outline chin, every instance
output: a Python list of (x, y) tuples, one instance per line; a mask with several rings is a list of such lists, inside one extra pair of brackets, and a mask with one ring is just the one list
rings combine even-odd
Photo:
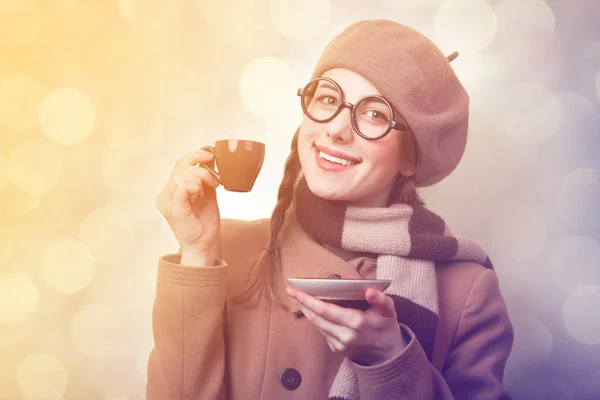
[(359, 186), (353, 185), (346, 181), (337, 180), (333, 181), (320, 175), (317, 171), (311, 171), (304, 174), (307, 184), (312, 193), (321, 198), (327, 200), (344, 202), (350, 205), (365, 207), (387, 207), (389, 196), (389, 189), (369, 188), (359, 184)]
[(347, 185), (340, 184), (340, 182), (333, 183), (320, 177), (313, 177), (312, 174), (305, 174), (305, 178), (308, 186), (315, 195), (326, 200), (339, 201), (345, 201), (349, 199), (349, 189)]

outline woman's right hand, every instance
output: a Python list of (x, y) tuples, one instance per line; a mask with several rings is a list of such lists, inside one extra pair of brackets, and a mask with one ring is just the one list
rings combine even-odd
[(213, 159), (213, 153), (201, 150), (196, 150), (186, 155), (177, 161), (173, 170), (167, 182), (156, 199), (156, 203), (158, 208), (167, 221), (180, 245), (182, 253), (204, 254), (213, 250), (218, 241), (220, 233), (220, 214), (214, 190), (219, 184), (216, 178), (204, 168), (196, 164), (201, 163), (210, 163)]

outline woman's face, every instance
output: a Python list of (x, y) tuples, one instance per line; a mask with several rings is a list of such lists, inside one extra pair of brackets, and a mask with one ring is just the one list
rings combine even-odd
[[(384, 138), (376, 140), (366, 140), (355, 132), (351, 122), (351, 110), (345, 107), (332, 121), (324, 123), (316, 122), (304, 115), (300, 128), (298, 140), (298, 150), (302, 171), (309, 187), (314, 194), (324, 199), (343, 201), (350, 205), (369, 207), (384, 207), (388, 205), (391, 192), (399, 174), (410, 176), (414, 174), (414, 168), (404, 156), (406, 150), (402, 146), (401, 135), (409, 133), (392, 129)], [(326, 71), (322, 76), (333, 79), (342, 89), (345, 101), (355, 104), (363, 97), (369, 95), (381, 95), (371, 83), (360, 75), (349, 70), (338, 68)], [(325, 160), (322, 153), (332, 155), (344, 159), (354, 161), (349, 165), (343, 165)], [(396, 113), (395, 120), (401, 121), (401, 117)]]

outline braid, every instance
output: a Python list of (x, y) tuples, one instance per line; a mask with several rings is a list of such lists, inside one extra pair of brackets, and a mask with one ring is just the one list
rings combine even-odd
[[(424, 206), (425, 204), (418, 192), (416, 181), (414, 176), (406, 176), (400, 175), (393, 190), (392, 199), (392, 203), (401, 203), (411, 205), (415, 205)], [(417, 152), (416, 141), (413, 133), (410, 129), (402, 133), (402, 146), (405, 151), (403, 156), (407, 158), (411, 164), (415, 165), (418, 156)]]
[(273, 210), (267, 245), (262, 251), (254, 267), (248, 288), (240, 295), (235, 298), (236, 302), (255, 304), (265, 301), (273, 301), (282, 306), (284, 305), (274, 292), (273, 276), (271, 267), (275, 259), (276, 268), (280, 268), (278, 257), (272, 253), (278, 242), (279, 234), (283, 225), (286, 212), (292, 202), (294, 185), (301, 168), (298, 153), (298, 141), (299, 127), (295, 133), (291, 145), (291, 151), (286, 160), (284, 171), (284, 175), (279, 187), (278, 194), (278, 200)]
[(405, 176), (401, 175), (397, 182), (393, 192), (393, 196), (392, 203), (401, 203), (414, 206), (416, 205), (420, 206), (424, 206), (425, 204), (418, 192), (416, 182), (413, 176)]
[(293, 190), (295, 181), (300, 171), (300, 165), (297, 146), (298, 138), (298, 130), (292, 139), (291, 151), (286, 161), (283, 178), (278, 191), (278, 200), (271, 217), (271, 227), (268, 245), (268, 247), (272, 248), (276, 245), (279, 234), (284, 221), (285, 213), (293, 199)]
[[(278, 189), (278, 199), (272, 214), (267, 246), (262, 250), (256, 262), (250, 278), (250, 283), (244, 292), (232, 299), (236, 302), (254, 305), (264, 302), (273, 302), (284, 307), (282, 301), (275, 295), (272, 268), (275, 267), (280, 268), (278, 256), (273, 251), (277, 246), (280, 232), (284, 222), (286, 212), (292, 202), (294, 194), (294, 185), (301, 169), (298, 153), (298, 141), (299, 127), (295, 132), (291, 145), (291, 151), (286, 160), (283, 178)], [(399, 202), (411, 205), (424, 205), (423, 201), (419, 195), (414, 177), (400, 176), (394, 189), (394, 198)], [(408, 132), (404, 136), (404, 146), (411, 161), (416, 161), (416, 145), (412, 133)]]

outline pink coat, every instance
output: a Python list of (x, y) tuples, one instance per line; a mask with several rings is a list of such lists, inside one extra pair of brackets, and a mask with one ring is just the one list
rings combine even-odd
[[(160, 256), (156, 297), (153, 313), (154, 348), (149, 358), (147, 400), (208, 400), (219, 399), (244, 400), (325, 399), (343, 357), (331, 352), (324, 338), (285, 295), (286, 277), (326, 277), (336, 273), (345, 278), (375, 278), (375, 259), (363, 256), (344, 260), (319, 244), (296, 224), (287, 231), (281, 246), (283, 271), (274, 268), (278, 281), (277, 291), (288, 306), (288, 311), (274, 305), (252, 308), (232, 303), (229, 298), (240, 293), (248, 281), (253, 266), (267, 239), (269, 220), (245, 221), (224, 219), (222, 223), (220, 257), (215, 266), (184, 266), (179, 264), (180, 254)], [(358, 381), (360, 400), (412, 399), (417, 400), (450, 399), (512, 399), (502, 382), (504, 368), (513, 344), (513, 330), (495, 272), (473, 262), (454, 262), (436, 266), (439, 307), (439, 319), (431, 364), (410, 326), (400, 324), (410, 341), (402, 353), (383, 364), (372, 366), (352, 365)]]

